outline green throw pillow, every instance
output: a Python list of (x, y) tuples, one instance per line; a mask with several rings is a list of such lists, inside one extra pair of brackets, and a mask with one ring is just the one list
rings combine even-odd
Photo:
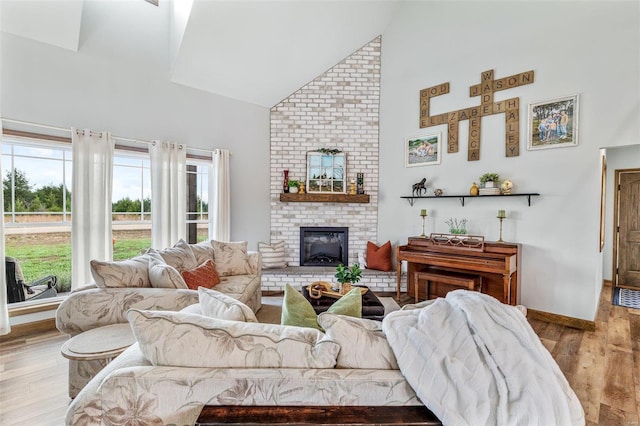
[[(286, 283), (282, 308), (281, 325), (289, 325), (314, 328), (323, 331), (317, 321), (317, 316), (310, 302), (298, 291), (290, 285)], [(336, 301), (327, 311), (334, 314), (344, 315), (359, 318), (362, 316), (362, 298), (360, 289), (356, 287)]]

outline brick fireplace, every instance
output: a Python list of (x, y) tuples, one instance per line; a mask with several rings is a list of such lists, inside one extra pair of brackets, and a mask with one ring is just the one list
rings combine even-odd
[[(367, 241), (377, 241), (379, 104), (380, 62), (381, 37), (377, 37), (317, 78), (282, 101), (271, 109), (271, 132), (270, 205), (271, 241), (285, 241), (286, 261), (293, 267), (300, 265), (300, 244), (299, 233), (301, 227), (349, 227), (349, 263), (355, 263), (359, 252), (365, 252)], [(370, 203), (357, 203), (281, 202), (279, 196), (282, 191), (283, 171), (289, 170), (289, 179), (305, 180), (306, 176), (306, 154), (321, 148), (338, 149), (346, 154), (347, 162), (346, 182), (356, 179), (356, 173), (364, 173), (364, 191), (370, 195)], [(263, 290), (281, 290), (284, 283), (267, 275), (263, 280)]]

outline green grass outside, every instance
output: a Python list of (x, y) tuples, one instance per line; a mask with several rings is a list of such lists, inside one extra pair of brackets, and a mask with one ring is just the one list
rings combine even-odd
[[(71, 287), (71, 243), (33, 245), (17, 244), (12, 245), (7, 243), (5, 250), (7, 256), (18, 258), (26, 282), (29, 283), (48, 275), (56, 275), (58, 279), (57, 292), (69, 292)], [(141, 239), (117, 240), (114, 246), (113, 256), (114, 260), (124, 260), (140, 254), (142, 250), (150, 247), (151, 238)]]
[[(56, 275), (58, 279), (56, 288), (58, 292), (69, 292), (71, 288), (71, 243), (45, 244), (28, 244), (6, 241), (5, 251), (7, 256), (18, 258), (24, 276), (25, 282), (29, 283), (49, 275)], [(117, 239), (113, 247), (113, 260), (125, 260), (141, 254), (142, 251), (148, 249), (151, 245), (151, 238), (143, 238), (139, 239)], [(208, 238), (207, 230), (199, 230), (197, 238), (198, 243)]]

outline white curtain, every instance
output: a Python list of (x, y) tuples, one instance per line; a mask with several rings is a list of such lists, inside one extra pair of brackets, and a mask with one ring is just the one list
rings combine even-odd
[(213, 151), (212, 160), (212, 171), (209, 175), (209, 235), (210, 239), (221, 241), (230, 241), (230, 224), (231, 216), (230, 199), (229, 150), (223, 149), (217, 149)]
[(166, 142), (154, 141), (150, 148), (152, 235), (152, 247), (158, 249), (170, 247), (180, 239), (185, 239), (186, 233), (186, 145)]
[[(0, 259), (3, 259), (0, 263), (0, 275), (1, 279), (5, 284), (0, 292), (0, 335), (4, 335), (10, 333), (11, 329), (9, 320), (6, 287), (5, 264), (4, 257), (5, 259), (4, 232), (4, 215), (3, 219), (0, 223)], [(3, 193), (3, 189), (4, 185), (0, 185), (0, 212), (4, 212)], [(1, 159), (0, 155), (0, 176), (5, 176), (4, 171), (2, 168)], [(2, 139), (2, 127), (0, 121), (0, 143)]]
[(109, 132), (93, 132), (87, 129), (83, 130), (72, 128), (72, 153), (73, 157), (72, 192), (72, 290), (85, 286), (93, 282), (90, 271), (90, 261), (94, 259), (101, 260), (112, 260), (112, 223), (111, 219), (112, 205), (112, 193), (113, 159), (115, 143)]

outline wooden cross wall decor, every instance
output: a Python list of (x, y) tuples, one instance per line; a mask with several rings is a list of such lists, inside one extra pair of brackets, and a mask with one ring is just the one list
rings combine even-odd
[(470, 87), (470, 97), (482, 96), (480, 106), (472, 107), (435, 115), (430, 115), (430, 98), (449, 93), (449, 82), (424, 89), (420, 91), (420, 128), (429, 127), (448, 123), (448, 130), (447, 153), (453, 153), (458, 152), (458, 137), (459, 121), (469, 120), (468, 149), (468, 161), (476, 161), (480, 159), (480, 141), (481, 119), (483, 116), (505, 113), (505, 157), (514, 157), (519, 155), (519, 98), (517, 97), (494, 103), (494, 92), (495, 92), (533, 83), (535, 74), (533, 70), (495, 80), (493, 69), (481, 73), (481, 83), (474, 85)]

